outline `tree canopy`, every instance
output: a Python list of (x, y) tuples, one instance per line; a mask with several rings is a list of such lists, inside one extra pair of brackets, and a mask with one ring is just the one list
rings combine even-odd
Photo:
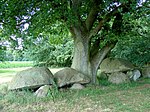
[(146, 17), (142, 17), (139, 19), (131, 21), (132, 22), (134, 22), (134, 25), (130, 32), (126, 35), (120, 39), (119, 40), (117, 44), (113, 50), (113, 56), (127, 59), (131, 61), (133, 63), (137, 65), (142, 66), (145, 64), (148, 64), (150, 61), (150, 35), (150, 17), (148, 16)]
[[(149, 10), (149, 1), (147, 0), (144, 2), (140, 0), (139, 1), (125, 0), (106, 0), (108, 1), (98, 0), (26, 0), (22, 1), (18, 0), (1, 0), (0, 4), (1, 6), (0, 18), (0, 22), (2, 26), (5, 30), (3, 33), (12, 35), (13, 34), (21, 33), (26, 30), (29, 34), (27, 35), (36, 35), (36, 36), (44, 32), (53, 33), (57, 31), (51, 29), (59, 28), (60, 31), (64, 30), (64, 26), (68, 28), (72, 34), (74, 33), (72, 27), (75, 26), (86, 32), (90, 32), (90, 37), (95, 36), (100, 30), (106, 28), (109, 32), (109, 28), (113, 28), (117, 25), (122, 25), (118, 23), (122, 21), (122, 19), (129, 16), (138, 14), (137, 15), (137, 20), (140, 15), (140, 11), (147, 11), (146, 10), (143, 6), (147, 7), (147, 10)], [(113, 24), (113, 21), (118, 22), (115, 24)], [(111, 22), (112, 24), (107, 24), (107, 22)], [(117, 28), (117, 30), (121, 30), (119, 29)], [(28, 27), (30, 28), (25, 28)]]
[(118, 39), (124, 35), (128, 35), (131, 29), (135, 27), (134, 21), (143, 17), (149, 18), (149, 0), (22, 0), (24, 1), (16, 0), (1, 0), (0, 3), (1, 7), (0, 8), (0, 22), (2, 30), (2, 34), (4, 34), (6, 40), (11, 40), (15, 43), (19, 43), (21, 37), (23, 48), (25, 44), (26, 45), (30, 45), (31, 42), (34, 43), (38, 42), (45, 34), (47, 35), (52, 34), (64, 36), (64, 35), (69, 36), (69, 31), (74, 41), (74, 50), (72, 63), (71, 67), (83, 73), (91, 78), (95, 83), (95, 75), (99, 66), (99, 65), (111, 49), (115, 46), (118, 41)]

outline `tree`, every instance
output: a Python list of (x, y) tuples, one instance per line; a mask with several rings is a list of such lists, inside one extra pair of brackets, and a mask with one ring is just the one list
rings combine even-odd
[[(3, 39), (1, 38), (0, 39), (0, 62), (3, 62), (6, 58), (6, 51), (5, 53), (6, 47), (4, 42), (3, 44)], [(0, 37), (2, 36), (1, 29), (0, 31)]]
[[(138, 8), (144, 6), (140, 4), (145, 4), (149, 1), (142, 2), (141, 1), (127, 0), (23, 0), (25, 1), (17, 0), (1, 0), (0, 5), (1, 5), (0, 20), (1, 25), (2, 23), (3, 29), (5, 34), (16, 35), (19, 37), (21, 36), (18, 34), (34, 35), (33, 38), (38, 38), (39, 35), (43, 33), (49, 33), (54, 32), (53, 27), (60, 27), (68, 30), (71, 34), (74, 41), (74, 51), (72, 63), (71, 67), (83, 73), (91, 78), (91, 82), (95, 83), (96, 79), (96, 75), (99, 65), (108, 53), (115, 45), (117, 43), (117, 39), (121, 36), (121, 32), (124, 30), (120, 28), (124, 25), (123, 22), (125, 16), (129, 16), (138, 11)], [(22, 40), (30, 40), (26, 36)], [(28, 28), (24, 28), (25, 25), (29, 25)], [(25, 41), (28, 43), (30, 41)], [(64, 31), (59, 31), (62, 32)]]
[[(150, 16), (146, 15), (148, 16), (141, 16), (140, 19), (134, 20), (129, 22), (135, 23), (131, 25), (130, 27), (131, 23), (130, 24), (126, 26), (126, 29), (130, 28), (131, 30), (127, 35), (123, 35), (126, 37), (119, 38), (118, 42), (114, 49), (113, 49), (111, 54), (116, 57), (123, 58), (128, 60), (138, 66), (142, 66), (147, 64), (150, 63), (150, 35)], [(146, 10), (143, 11), (146, 12)], [(136, 15), (133, 16), (136, 17)], [(148, 8), (150, 9), (150, 7)], [(150, 12), (150, 10), (148, 11)], [(132, 29), (131, 28), (132, 26)]]
[[(72, 52), (73, 46), (72, 48), (73, 43), (74, 42), (68, 39), (67, 40), (66, 42), (59, 43), (55, 43), (52, 41), (47, 40), (49, 39), (49, 38), (45, 40), (45, 38), (43, 38), (43, 39), (39, 41), (41, 42), (34, 44), (34, 43), (28, 47), (31, 49), (28, 49), (24, 51), (23, 50), (24, 56), (25, 57), (30, 60), (34, 61), (36, 66), (40, 66), (57, 67), (69, 67), (71, 66), (72, 56)], [(51, 37), (50, 38), (51, 40)]]

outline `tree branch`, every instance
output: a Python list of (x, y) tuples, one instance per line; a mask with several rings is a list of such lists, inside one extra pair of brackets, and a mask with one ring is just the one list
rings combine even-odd
[(95, 85), (96, 81), (96, 73), (98, 69), (99, 66), (103, 60), (110, 51), (115, 45), (116, 44), (110, 44), (105, 46), (100, 50), (98, 50), (100, 51), (96, 53), (98, 54), (95, 54), (91, 60), (91, 64), (93, 72), (92, 70), (92, 81)]
[(96, 39), (94, 43), (93, 42), (93, 46), (91, 46), (91, 48), (90, 53), (91, 57), (95, 56), (96, 53), (97, 55), (97, 51), (98, 52), (100, 48), (99, 49), (99, 45), (101, 41), (102, 40), (103, 40), (107, 34), (105, 34)]
[(118, 14), (118, 9), (122, 7), (125, 7), (126, 5), (127, 4), (123, 4), (117, 7), (107, 14), (105, 16), (98, 24), (95, 28), (96, 29), (94, 29), (90, 32), (90, 36), (88, 37), (92, 38), (91, 37), (96, 35), (102, 28), (106, 21), (107, 23), (111, 18), (113, 15), (114, 17), (117, 12)]
[(93, 57), (99, 50), (99, 48), (100, 38), (97, 38), (91, 47), (90, 52), (91, 57)]
[(99, 8), (99, 4), (103, 1), (97, 0), (93, 0), (91, 6), (92, 4), (92, 7), (85, 22), (87, 30), (90, 31), (97, 17), (99, 10), (100, 6)]
[(98, 11), (97, 11), (96, 7), (93, 7), (90, 12), (85, 22), (87, 30), (90, 31), (92, 27), (94, 22), (95, 22), (97, 15)]
[(94, 67), (98, 67), (102, 61), (108, 53), (115, 45), (116, 43), (115, 44), (113, 43), (108, 45), (107, 45), (103, 47), (103, 48), (98, 51), (100, 52), (96, 52), (98, 53), (94, 55), (91, 61), (91, 62), (93, 66)]
[(82, 4), (82, 0), (71, 0), (71, 7), (73, 14), (75, 22), (75, 23), (72, 24), (74, 31), (75, 29), (74, 34), (77, 34), (75, 33), (76, 31), (82, 33), (80, 34), (85, 34), (85, 33), (87, 30), (85, 26), (85, 23), (81, 20), (80, 13), (80, 8)]
[(122, 28), (122, 24), (123, 18), (122, 20), (123, 15), (122, 17), (121, 13), (118, 12), (116, 15), (116, 16), (112, 25), (112, 32), (113, 30), (114, 34), (119, 35), (121, 34)]

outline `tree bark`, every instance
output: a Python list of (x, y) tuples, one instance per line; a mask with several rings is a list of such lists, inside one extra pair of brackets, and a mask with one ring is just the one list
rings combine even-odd
[(99, 66), (106, 56), (111, 50), (112, 49), (114, 48), (115, 44), (110, 44), (108, 47), (108, 45), (103, 47), (103, 48), (99, 50), (99, 53), (98, 51), (96, 55), (92, 57), (91, 63), (92, 67), (91, 65), (92, 69), (91, 67), (92, 73), (92, 83), (95, 84), (96, 84), (97, 73)]
[(90, 42), (88, 37), (84, 37), (80, 35), (76, 36), (78, 37), (74, 37), (74, 51), (72, 65), (71, 67), (82, 73), (86, 75), (91, 79), (91, 83), (95, 84), (96, 82), (96, 77), (98, 69), (98, 68), (100, 64), (108, 53), (114, 46), (114, 44), (110, 44), (107, 46), (105, 46), (101, 49), (93, 56), (91, 58), (90, 47)]
[(84, 37), (75, 37), (74, 40), (74, 51), (72, 65), (71, 67), (81, 72), (86, 75), (91, 79), (92, 78), (91, 71), (89, 56), (89, 39)]

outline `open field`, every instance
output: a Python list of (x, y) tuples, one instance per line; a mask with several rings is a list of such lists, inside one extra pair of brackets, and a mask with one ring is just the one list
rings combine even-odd
[(3, 68), (15, 68), (26, 67), (30, 67), (34, 65), (32, 61), (8, 61), (6, 62), (0, 62), (0, 69)]
[[(0, 84), (3, 83), (10, 81), (14, 75), (18, 72), (32, 67), (33, 66), (34, 66), (33, 62), (29, 61), (14, 61), (10, 62), (2, 62), (4, 63), (0, 62)], [(50, 68), (50, 69), (53, 74), (59, 70), (63, 68)]]
[[(12, 78), (15, 74), (16, 76), (17, 71), (18, 72), (32, 67), (22, 67), (20, 68), (10, 68), (0, 69), (0, 85), (2, 83), (9, 82)], [(49, 68), (50, 70), (53, 74), (57, 72), (57, 71), (63, 69), (61, 68)]]
[(0, 84), (3, 83), (10, 81), (15, 74), (20, 71), (28, 68), (33, 66), (33, 62), (29, 61), (7, 61), (5, 62), (0, 62)]
[(6, 82), (10, 81), (15, 74), (20, 71), (24, 70), (28, 68), (31, 68), (29, 67), (23, 67), (19, 68), (4, 68), (0, 69), (0, 84)]

